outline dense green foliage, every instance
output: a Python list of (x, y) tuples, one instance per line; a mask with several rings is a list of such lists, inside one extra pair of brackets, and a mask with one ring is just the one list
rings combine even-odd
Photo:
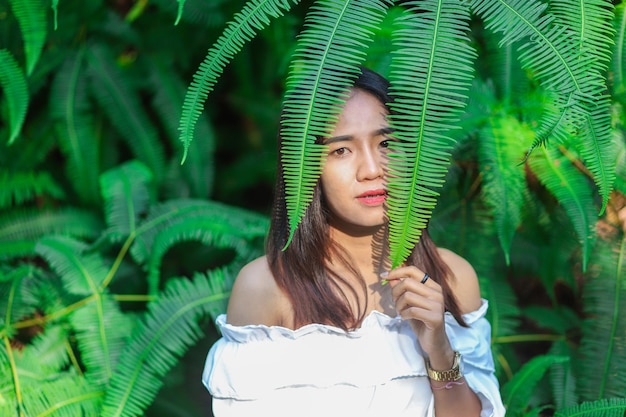
[[(236, 269), (262, 252), (276, 161), (276, 137), (282, 96), (297, 96), (299, 103), (282, 125), (293, 142), (287, 157), (293, 160), (291, 212), (295, 228), (320, 168), (310, 138), (325, 131), (358, 64), (363, 63), (391, 78), (398, 89), (396, 128), (409, 147), (402, 151), (418, 164), (397, 163), (398, 189), (419, 188), (414, 203), (397, 199), (397, 259), (427, 221), (434, 240), (468, 258), (478, 272), (484, 297), (489, 300), (494, 358), (509, 416), (624, 416), (626, 412), (626, 115), (626, 19), (624, 3), (600, 0), (572, 1), (422, 1), (388, 2), (253, 0), (247, 3), (225, 0), (81, 1), (8, 0), (0, 4), (0, 238), (0, 416), (187, 416), (207, 414), (208, 401), (190, 393), (202, 391), (199, 375), (206, 351), (217, 335), (210, 321), (223, 311)], [(339, 65), (345, 77), (331, 78), (327, 69)], [(429, 179), (424, 187), (412, 187), (425, 171)]]

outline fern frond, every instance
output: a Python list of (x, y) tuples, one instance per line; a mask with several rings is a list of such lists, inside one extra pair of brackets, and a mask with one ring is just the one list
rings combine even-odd
[(584, 401), (590, 401), (606, 398), (623, 396), (626, 391), (626, 361), (624, 360), (626, 347), (626, 236), (622, 235), (614, 242), (598, 240), (590, 266), (583, 292), (584, 311), (588, 319), (584, 321), (582, 328), (582, 337), (579, 349), (580, 357), (575, 363), (578, 380), (577, 388), (580, 399)]
[(164, 170), (164, 151), (156, 130), (143, 108), (140, 98), (118, 67), (108, 45), (92, 43), (88, 46), (87, 53), (88, 71), (91, 82), (89, 92), (93, 95), (112, 124), (127, 142), (136, 157), (146, 164), (158, 179)]
[(556, 18), (556, 22), (568, 27), (574, 34), (581, 57), (590, 53), (597, 62), (594, 66), (603, 74), (606, 70), (611, 57), (611, 48), (613, 44), (614, 31), (612, 25), (614, 16), (612, 2), (605, 0), (589, 0), (578, 2), (573, 2), (566, 0), (556, 0), (549, 3), (550, 10)]
[(242, 234), (240, 229), (233, 228), (232, 223), (224, 222), (218, 217), (193, 216), (186, 218), (179, 222), (159, 231), (155, 237), (150, 252), (148, 283), (148, 293), (156, 296), (159, 286), (159, 280), (161, 260), (170, 248), (176, 244), (185, 241), (196, 241), (208, 246), (234, 249), (236, 254), (235, 259), (230, 263), (243, 264), (243, 260), (252, 261), (252, 249), (246, 241), (246, 236)]
[(30, 266), (20, 266), (4, 274), (0, 275), (0, 334), (12, 336), (13, 326), (17, 321), (31, 315), (37, 311), (38, 303), (35, 295), (33, 282), (37, 279), (34, 274), (34, 269)]
[(8, 109), (8, 120), (9, 136), (8, 143), (11, 144), (20, 134), (26, 115), (29, 103), (29, 97), (27, 84), (23, 73), (17, 62), (11, 53), (5, 49), (0, 49), (0, 86), (4, 94)]
[(532, 140), (533, 134), (529, 127), (510, 116), (504, 116), (491, 119), (490, 126), (482, 130), (478, 153), (483, 179), (482, 191), (485, 202), (492, 209), (494, 214), (497, 234), (508, 265), (510, 261), (510, 248), (513, 237), (521, 221), (521, 211), (526, 190), (526, 186), (524, 166), (519, 163)]
[(202, 330), (198, 323), (199, 319), (212, 313), (216, 305), (223, 307), (228, 296), (233, 277), (232, 271), (224, 270), (209, 271), (209, 278), (200, 274), (196, 275), (192, 281), (185, 279), (170, 280), (166, 289), (158, 301), (151, 303), (143, 324), (130, 341), (110, 382), (100, 416), (105, 417), (121, 417), (140, 416), (153, 400), (163, 383), (163, 377), (173, 367), (189, 346), (193, 345), (201, 336)]
[(334, 125), (343, 103), (348, 98), (348, 87), (357, 78), (359, 71), (358, 67), (365, 59), (365, 51), (373, 38), (373, 31), (381, 22), (390, 3), (386, 0), (376, 0), (362, 1), (348, 0), (342, 3), (328, 0), (319, 0), (309, 11), (305, 20), (305, 30), (301, 33), (289, 74), (284, 104), (284, 117), (281, 123), (282, 146), (281, 157), (285, 186), (287, 211), (290, 231), (284, 247), (288, 246), (313, 197), (313, 191), (321, 172), (326, 147), (317, 143), (317, 139), (328, 135)]
[(106, 385), (113, 374), (114, 369), (117, 365), (133, 328), (129, 316), (123, 314), (118, 304), (110, 294), (94, 294), (93, 300), (72, 312), (70, 316), (70, 323), (76, 332), (75, 336), (80, 353), (81, 361), (85, 368), (85, 377), (91, 382), (98, 385)]
[(612, 143), (612, 134), (610, 110), (610, 103), (607, 95), (597, 99), (596, 107), (590, 111), (585, 112), (582, 121), (575, 145), (583, 160), (586, 166), (593, 175), (594, 180), (599, 189), (599, 192), (602, 198), (602, 207), (599, 214), (602, 214), (607, 204), (615, 179), (615, 164), (614, 151)]
[[(554, 364), (550, 373), (550, 382), (553, 392), (553, 396), (556, 409), (562, 409), (573, 406), (579, 402), (576, 393), (576, 380), (573, 373), (571, 360), (561, 364)], [(575, 355), (572, 349), (565, 340), (555, 342), (552, 346), (549, 353), (555, 355), (560, 355), (572, 358)]]
[(69, 293), (78, 295), (87, 296), (100, 293), (102, 284), (107, 274), (108, 269), (99, 253), (87, 253), (88, 246), (83, 242), (64, 236), (46, 236), (39, 240), (35, 248), (37, 254), (43, 257), (55, 272), (62, 278), (64, 286)]
[(105, 203), (105, 216), (108, 228), (107, 232), (113, 241), (120, 241), (135, 233), (141, 218), (147, 213), (151, 198), (149, 188), (152, 178), (152, 173), (144, 164), (138, 161), (131, 161), (103, 173), (100, 177), (101, 192)]
[(217, 202), (204, 200), (184, 200), (180, 199), (164, 202), (151, 207), (149, 214), (137, 229), (135, 240), (131, 248), (131, 253), (135, 261), (140, 264), (145, 264), (151, 256), (157, 235), (163, 231), (185, 222), (200, 222), (221, 223), (228, 234), (240, 239), (246, 239), (250, 241), (261, 238), (266, 234), (268, 226), (268, 219), (264, 216), (239, 208), (225, 205)]
[(72, 375), (63, 374), (54, 378), (25, 386), (25, 398), (24, 405), (28, 416), (47, 417), (97, 416), (104, 396), (104, 391), (94, 384), (90, 384), (83, 378)]
[(594, 202), (593, 193), (586, 176), (577, 169), (569, 159), (556, 148), (541, 147), (528, 158), (529, 165), (540, 181), (556, 198), (567, 213), (578, 236), (582, 249), (583, 271), (586, 271), (588, 261), (595, 237), (595, 225), (597, 217), (597, 212)]
[(102, 231), (104, 226), (100, 218), (95, 214), (88, 211), (68, 208), (55, 211), (49, 210), (27, 210), (15, 211), (0, 217), (0, 242), (15, 242), (27, 240), (34, 241), (42, 236), (50, 234), (59, 234), (94, 240)]
[(611, 62), (612, 78), (613, 92), (618, 96), (623, 96), (626, 92), (626, 3), (621, 3), (615, 7), (614, 28), (617, 35), (615, 38), (615, 43)]
[(55, 76), (51, 88), (49, 104), (51, 115), (56, 122), (55, 129), (61, 148), (67, 159), (66, 172), (79, 198), (88, 203), (94, 203), (99, 201), (98, 184), (98, 176), (100, 172), (100, 147), (95, 137), (97, 133), (87, 92), (87, 76), (84, 64), (84, 55), (85, 49), (81, 48), (78, 53), (69, 55)]
[(390, 119), (397, 141), (392, 142), (389, 165), (389, 185), (388, 213), (390, 221), (390, 253), (392, 269), (403, 263), (418, 240), (436, 204), (437, 188), (443, 184), (451, 150), (451, 139), (446, 136), (457, 121), (465, 103), (472, 78), (472, 62), (476, 55), (474, 50), (470, 47), (467, 36), (469, 16), (469, 8), (460, 1), (410, 1), (405, 4), (410, 13), (401, 18), (401, 28), (394, 32), (395, 50), (390, 71), (391, 91), (394, 101), (390, 105), (393, 111)]
[(184, 149), (182, 162), (184, 162), (188, 151), (189, 144), (193, 138), (195, 125), (202, 111), (203, 106), (224, 68), (242, 48), (244, 44), (250, 41), (256, 34), (270, 23), (270, 18), (277, 18), (291, 9), (291, 3), (298, 4), (300, 0), (250, 0), (233, 19), (212, 47), (208, 50), (207, 55), (194, 75), (185, 97), (179, 128), (180, 132), (180, 139), (184, 145)]
[(539, 355), (534, 357), (528, 362), (516, 373), (512, 379), (502, 386), (501, 392), (504, 404), (507, 412), (518, 413), (524, 411), (530, 402), (530, 399), (537, 384), (552, 365), (568, 362), (570, 358), (566, 356), (546, 355)]
[(65, 199), (65, 194), (63, 190), (52, 177), (49, 172), (18, 172), (0, 171), (0, 209), (19, 206), (40, 196), (46, 194), (56, 199)]
[(46, 6), (42, 0), (9, 0), (13, 12), (19, 24), (24, 42), (24, 47), (26, 59), (26, 73), (29, 77), (40, 58), (47, 35)]
[(554, 415), (554, 417), (623, 417), (626, 412), (626, 398), (615, 397), (615, 398), (604, 399), (586, 402), (580, 404), (563, 410), (558, 410)]

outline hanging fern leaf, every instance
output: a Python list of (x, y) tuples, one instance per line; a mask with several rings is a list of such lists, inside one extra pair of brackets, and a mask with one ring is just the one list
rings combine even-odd
[(571, 407), (564, 410), (560, 410), (555, 413), (553, 417), (623, 417), (626, 412), (626, 399), (617, 397), (616, 398), (602, 399), (601, 400), (585, 402), (576, 406)]
[(394, 101), (390, 105), (393, 111), (390, 119), (397, 141), (392, 142), (389, 165), (390, 180), (388, 186), (389, 193), (388, 210), (390, 221), (390, 253), (392, 269), (404, 262), (420, 236), (436, 203), (437, 192), (433, 189), (442, 186), (450, 157), (451, 141), (447, 133), (458, 120), (472, 79), (472, 61), (476, 54), (469, 44), (466, 33), (468, 29), (469, 9), (456, 0), (445, 1), (410, 1), (406, 3), (409, 13), (401, 18), (402, 28), (394, 32), (395, 50), (390, 71), (391, 91)]
[(53, 14), (54, 30), (56, 31), (58, 27), (58, 6), (59, 0), (52, 0), (51, 3), (51, 8), (53, 12)]
[(16, 18), (19, 23), (22, 36), (24, 40), (24, 47), (26, 58), (26, 74), (30, 76), (40, 58), (47, 35), (46, 9), (43, 0), (9, 0), (11, 7)]
[(314, 187), (320, 175), (326, 146), (315, 143), (318, 139), (328, 135), (348, 94), (348, 87), (357, 78), (359, 71), (358, 67), (365, 59), (365, 52), (373, 37), (373, 31), (381, 22), (389, 3), (385, 0), (356, 1), (350, 0), (340, 3), (335, 1), (321, 0), (311, 7), (305, 20), (305, 29), (300, 35), (287, 82), (281, 131), (282, 140), (281, 159), (286, 196), (287, 213), (289, 221), (289, 232), (284, 247), (288, 246), (312, 199)]
[(578, 379), (578, 393), (581, 400), (590, 401), (606, 398), (623, 396), (626, 391), (626, 363), (624, 356), (626, 345), (626, 236), (622, 235), (613, 242), (598, 241), (583, 291), (584, 311), (587, 318), (582, 327), (582, 338), (579, 349), (580, 359), (574, 363)]
[(24, 75), (13, 55), (7, 49), (0, 49), (0, 86), (4, 94), (8, 107), (8, 118), (9, 136), (8, 143), (11, 144), (19, 136), (26, 116), (29, 100), (28, 89)]
[[(553, 365), (550, 375), (550, 384), (552, 388), (556, 409), (562, 409), (573, 406), (579, 401), (575, 392), (576, 388), (576, 380), (573, 373), (572, 364), (569, 360), (568, 362)], [(550, 354), (574, 357), (573, 349), (564, 340), (555, 342), (550, 349)]]
[(594, 202), (592, 190), (586, 176), (576, 168), (568, 158), (556, 148), (541, 147), (529, 157), (529, 165), (540, 181), (557, 199), (568, 215), (575, 229), (582, 247), (582, 253), (583, 271), (585, 271), (595, 237), (594, 229), (597, 217), (597, 212)]
[(483, 129), (479, 146), (479, 158), (483, 180), (482, 190), (486, 204), (494, 211), (497, 234), (508, 265), (510, 261), (510, 248), (513, 237), (521, 221), (521, 211), (526, 190), (526, 186), (524, 166), (519, 164), (532, 139), (533, 133), (528, 127), (512, 117), (502, 116), (491, 120), (490, 126)]
[(517, 372), (513, 378), (502, 386), (501, 392), (504, 404), (507, 412), (518, 413), (524, 411), (530, 402), (530, 399), (537, 384), (552, 365), (562, 363), (569, 361), (569, 357), (565, 356), (543, 355), (539, 355), (534, 357), (528, 362)]
[(199, 319), (213, 313), (217, 304), (223, 309), (228, 296), (233, 277), (232, 271), (216, 270), (209, 273), (209, 278), (199, 274), (191, 281), (187, 279), (172, 280), (159, 300), (150, 304), (148, 313), (141, 328), (133, 337), (125, 350), (120, 363), (110, 383), (100, 417), (123, 417), (140, 416), (154, 399), (163, 383), (163, 378), (190, 346), (200, 339), (202, 330), (198, 323)]
[(28, 412), (27, 416), (56, 417), (97, 416), (104, 394), (102, 390), (80, 377), (72, 375), (63, 375), (49, 380), (29, 384), (24, 393), (25, 400), (24, 405)]
[[(195, 74), (185, 97), (179, 129), (181, 133), (180, 138), (184, 145), (184, 149), (182, 162), (184, 162), (188, 151), (189, 144), (193, 138), (195, 125), (200, 115), (205, 102), (226, 65), (241, 49), (245, 43), (250, 41), (260, 30), (269, 25), (270, 17), (275, 18), (290, 10), (291, 5), (289, 0), (250, 0), (234, 18), (223, 33), (209, 50), (204, 60)], [(298, 4), (300, 0), (292, 0), (291, 3)]]
[(11, 337), (14, 331), (13, 325), (19, 320), (34, 314), (37, 310), (38, 305), (34, 290), (33, 281), (35, 281), (34, 268), (30, 266), (23, 265), (3, 274), (0, 278), (0, 334)]
[(67, 159), (66, 172), (79, 197), (86, 203), (95, 203), (99, 201), (98, 184), (98, 176), (100, 172), (100, 146), (93, 146), (97, 133), (92, 113), (94, 112), (87, 93), (87, 76), (84, 63), (85, 48), (81, 48), (78, 53), (69, 55), (55, 76), (52, 84), (49, 101), (51, 116), (56, 120), (55, 129), (62, 150)]
[(144, 164), (138, 161), (131, 161), (122, 165), (103, 173), (100, 178), (101, 190), (105, 205), (105, 217), (107, 222), (109, 235), (114, 241), (120, 241), (135, 233), (141, 218), (146, 214), (151, 199), (148, 187), (152, 180), (152, 174)]
[[(615, 40), (616, 41), (613, 50), (613, 54), (611, 63), (613, 91), (617, 97), (623, 96), (626, 92), (626, 3), (622, 3), (615, 7), (614, 30), (618, 35)], [(624, 102), (623, 97), (621, 102)]]

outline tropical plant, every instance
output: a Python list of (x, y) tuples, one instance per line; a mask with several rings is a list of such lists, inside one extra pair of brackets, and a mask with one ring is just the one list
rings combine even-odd
[[(489, 300), (493, 351), (508, 415), (623, 416), (626, 411), (625, 237), (626, 143), (624, 130), (626, 26), (624, 3), (604, 0), (566, 1), (461, 1), (321, 0), (300, 5), (296, 0), (251, 0), (246, 3), (223, 0), (88, 1), (9, 0), (0, 4), (0, 137), (7, 146), (0, 154), (0, 415), (33, 416), (113, 416), (206, 414), (179, 392), (168, 394), (176, 385), (201, 387), (200, 381), (186, 381), (185, 367), (201, 369), (203, 355), (218, 335), (209, 322), (224, 309), (235, 270), (261, 252), (273, 179), (276, 128), (283, 95), (289, 113), (280, 126), (290, 145), (281, 157), (289, 161), (290, 215), (293, 232), (322, 166), (314, 136), (326, 134), (360, 65), (364, 64), (388, 76), (395, 86), (394, 123), (403, 156), (394, 161), (393, 210), (395, 264), (400, 263), (426, 223), (435, 241), (467, 257), (478, 272), (484, 297)], [(216, 40), (202, 61), (207, 43)], [(235, 16), (222, 33), (227, 17)], [(185, 97), (186, 80), (193, 80)], [(196, 348), (199, 356), (185, 356)]]

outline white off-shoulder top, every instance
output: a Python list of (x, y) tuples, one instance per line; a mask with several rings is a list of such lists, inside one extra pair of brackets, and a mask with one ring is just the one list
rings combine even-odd
[[(394, 318), (374, 310), (365, 319), (360, 328), (350, 331), (327, 325), (312, 324), (293, 330), (284, 327), (258, 325), (234, 326), (226, 323), (226, 315), (220, 315), (216, 322), (223, 336), (213, 346), (208, 354), (202, 379), (213, 398), (213, 412), (216, 417), (270, 416), (275, 417), (292, 416), (341, 417), (354, 416), (399, 417), (403, 416), (420, 417), (434, 416), (434, 401), (426, 370), (422, 351), (409, 323), (398, 317)], [(494, 366), (490, 348), (490, 326), (485, 316), (489, 304), (484, 299), (479, 309), (463, 316), (469, 328), (461, 327), (450, 313), (445, 313), (446, 331), (453, 348), (461, 353), (467, 385), (479, 395), (483, 409), (480, 417), (502, 417), (505, 413), (494, 372)]]

